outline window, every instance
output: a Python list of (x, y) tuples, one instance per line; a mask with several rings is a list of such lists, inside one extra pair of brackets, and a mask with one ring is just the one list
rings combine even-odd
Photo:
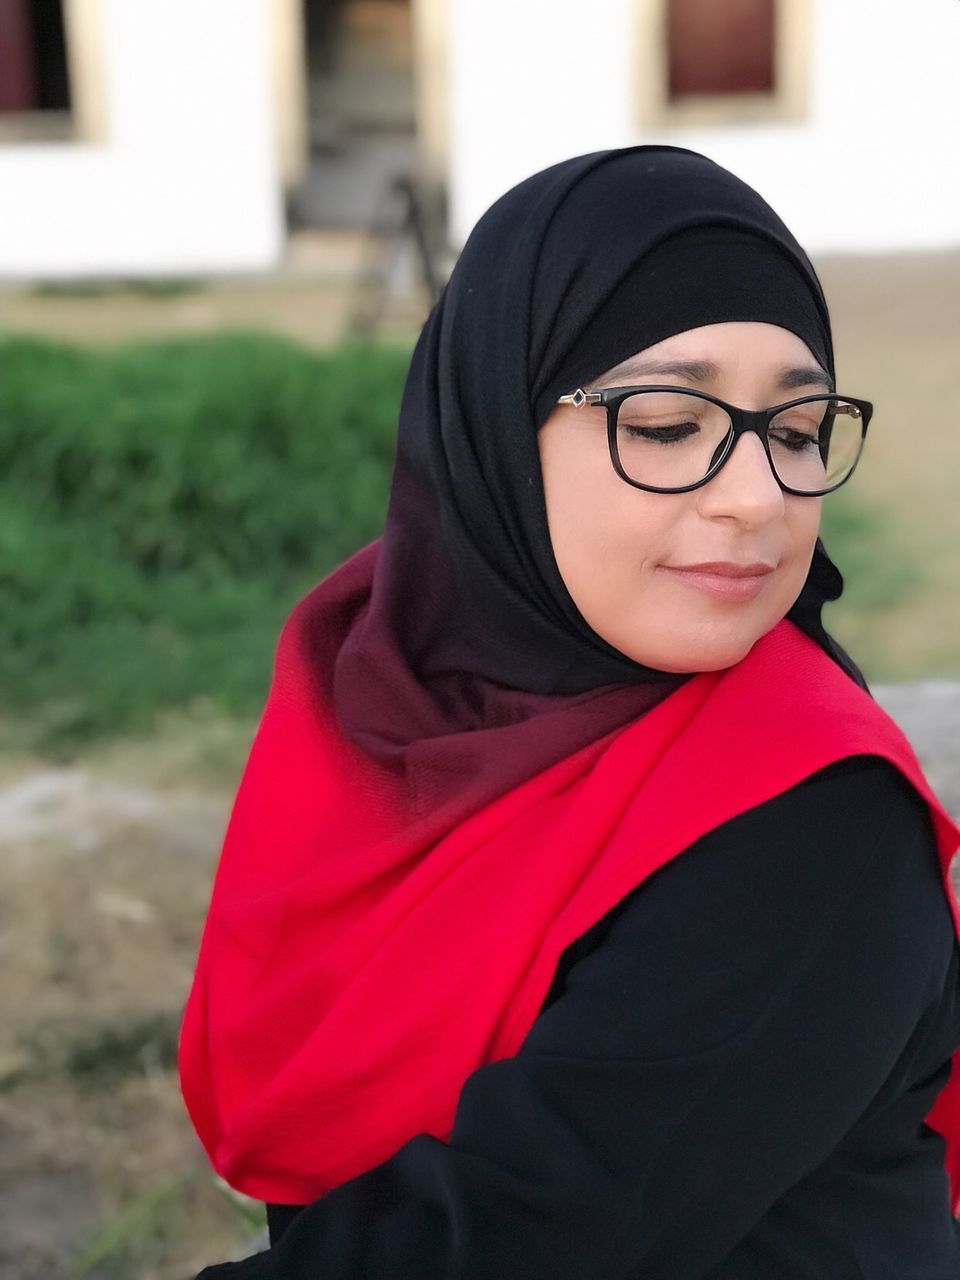
[(639, 127), (702, 126), (804, 119), (806, 112), (808, 72), (808, 0), (635, 0), (637, 19), (637, 111)]
[(51, 140), (94, 140), (102, 135), (102, 78), (100, 62), (102, 47), (100, 0), (0, 0), (0, 143)]
[(69, 110), (70, 105), (62, 9), (59, 0), (0, 0), (0, 112), (31, 112), (41, 110)]
[(735, 94), (749, 92), (773, 92), (775, 85), (775, 0), (723, 0), (722, 4), (705, 3), (701, 0), (667, 0), (668, 90), (672, 100), (699, 94)]

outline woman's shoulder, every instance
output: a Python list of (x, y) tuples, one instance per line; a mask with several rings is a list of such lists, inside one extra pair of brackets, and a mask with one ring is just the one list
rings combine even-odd
[(677, 865), (690, 853), (703, 852), (697, 862), (729, 860), (743, 859), (745, 863), (773, 860), (784, 871), (787, 863), (796, 862), (814, 876), (818, 867), (835, 877), (860, 869), (865, 860), (882, 856), (929, 870), (940, 868), (930, 809), (911, 781), (893, 764), (876, 754), (844, 757), (812, 773), (788, 789), (716, 826), (687, 850)]
[(887, 759), (874, 755), (857, 755), (838, 760), (808, 776), (793, 787), (708, 834), (704, 847), (719, 846), (731, 857), (733, 848), (748, 861), (761, 855), (761, 849), (798, 864), (806, 873), (813, 889), (821, 876), (830, 876), (863, 894), (879, 899), (905, 893), (927, 909), (949, 914), (935, 826), (929, 805), (907, 776)]
[(844, 779), (852, 781), (855, 793), (860, 793), (871, 790), (876, 794), (896, 796), (912, 805), (920, 812), (926, 811), (927, 806), (913, 785), (897, 767), (884, 757), (870, 753), (843, 757), (808, 776), (789, 790), (774, 799), (781, 800), (801, 789), (832, 787)]
[(929, 898), (934, 890), (943, 897), (938, 851), (929, 807), (910, 781), (893, 765), (879, 756), (863, 755), (843, 758), (813, 773), (785, 791), (717, 825), (637, 887), (628, 897), (671, 895), (670, 884), (699, 885), (697, 896), (706, 895), (716, 902), (735, 901), (743, 894), (774, 909), (779, 902), (788, 910), (796, 901), (825, 902), (824, 895), (856, 890), (861, 893), (893, 892), (906, 879)]
[[(844, 757), (822, 768), (750, 811), (758, 823), (766, 821), (779, 822), (788, 817), (801, 823), (805, 829), (822, 830), (827, 823), (827, 830), (836, 834), (842, 830), (861, 846), (890, 833), (890, 826), (909, 829), (935, 847), (935, 837), (929, 806), (908, 777), (894, 764), (879, 755), (864, 754)], [(732, 820), (743, 824), (746, 814)]]
[(931, 812), (924, 798), (898, 768), (880, 756), (864, 755), (845, 758), (824, 767), (782, 793), (716, 827), (675, 859), (658, 888), (651, 882), (651, 897), (661, 891), (665, 900), (685, 887), (689, 894), (694, 883), (730, 912), (761, 903), (774, 928), (804, 919), (819, 922), (827, 918), (831, 904), (856, 899), (858, 912), (873, 911), (879, 933), (892, 915), (904, 928), (937, 935), (942, 949), (954, 935)]
[(704, 971), (726, 972), (723, 988), (729, 992), (731, 974), (762, 987), (786, 976), (794, 956), (846, 915), (853, 961), (866, 947), (897, 965), (905, 952), (934, 972), (945, 971), (956, 940), (928, 806), (909, 781), (884, 758), (859, 755), (830, 764), (784, 792), (718, 825), (637, 885), (564, 953), (551, 995), (558, 995), (566, 975), (586, 960), (630, 967), (639, 954), (650, 977), (655, 969), (663, 992), (677, 993), (677, 982), (701, 982)]

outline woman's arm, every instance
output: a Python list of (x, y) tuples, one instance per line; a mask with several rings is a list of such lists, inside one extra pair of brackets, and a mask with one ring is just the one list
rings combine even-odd
[(571, 966), (558, 996), (542, 1011), (516, 1055), (480, 1068), (464, 1083), (449, 1143), (421, 1133), (403, 1145), (392, 1157), (305, 1207), (273, 1248), (241, 1263), (205, 1268), (201, 1280), (559, 1280), (619, 1280), (634, 1273), (648, 1280), (696, 1280), (722, 1260), (787, 1190), (824, 1161), (863, 1113), (906, 1051), (925, 1010), (938, 1001), (955, 939), (925, 807), (899, 774), (879, 760), (865, 758), (836, 766), (709, 834), (645, 881), (596, 927), (597, 945)]

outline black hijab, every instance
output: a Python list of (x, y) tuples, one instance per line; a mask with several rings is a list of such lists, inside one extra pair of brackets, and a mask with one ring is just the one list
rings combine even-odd
[[(777, 215), (751, 187), (703, 155), (675, 146), (639, 146), (576, 157), (535, 174), (502, 196), (477, 223), (416, 344), (404, 389), (389, 505), (383, 537), (359, 555), (370, 572), (370, 590), (338, 650), (333, 673), (334, 704), (342, 729), (363, 751), (405, 778), (409, 798), (421, 812), (451, 803), (464, 812), (649, 709), (688, 678), (642, 666), (609, 644), (585, 622), (564, 585), (551, 550), (536, 433), (560, 392), (568, 391), (655, 341), (696, 324), (732, 319), (771, 320), (799, 331), (833, 378), (834, 373), (828, 309), (811, 262)], [(748, 272), (740, 301), (694, 277), (669, 281), (691, 306), (645, 326), (642, 311), (618, 307), (654, 259), (662, 275), (671, 243), (703, 233), (764, 247), (765, 258), (787, 267), (796, 306), (760, 272)], [(821, 607), (841, 594), (842, 579), (819, 540), (806, 584), (788, 615), (861, 685), (864, 677), (822, 627)]]

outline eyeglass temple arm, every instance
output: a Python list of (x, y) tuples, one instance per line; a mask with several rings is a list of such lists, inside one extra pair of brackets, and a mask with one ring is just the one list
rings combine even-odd
[(558, 397), (557, 404), (571, 404), (578, 408), (586, 404), (592, 404), (594, 405), (602, 403), (602, 395), (598, 392), (586, 393), (581, 388), (577, 388), (573, 393), (562, 395)]

